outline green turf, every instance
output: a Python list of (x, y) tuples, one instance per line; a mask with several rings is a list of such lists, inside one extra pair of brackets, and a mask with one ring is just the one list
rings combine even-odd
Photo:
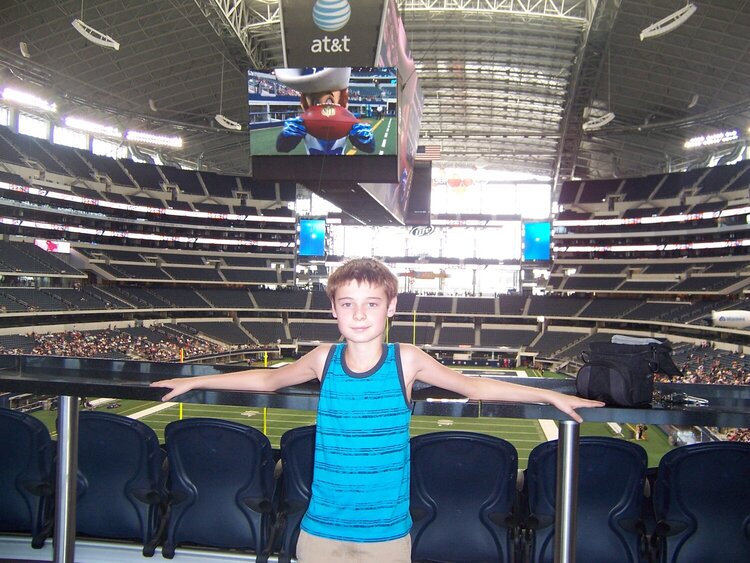
[[(416, 416), (412, 418), (411, 436), (440, 431), (457, 430), (482, 433), (506, 439), (516, 447), (519, 455), (519, 468), (525, 469), (530, 451), (537, 445), (547, 440), (539, 422), (535, 420), (484, 417), (476, 418)], [(183, 403), (182, 408), (182, 418), (207, 417), (226, 419), (250, 426), (265, 432), (274, 447), (278, 448), (281, 435), (289, 429), (315, 423), (314, 411), (298, 411), (286, 409), (264, 409), (260, 407), (244, 407)], [(656, 467), (663, 454), (670, 449), (666, 434), (652, 425), (648, 430), (647, 439), (637, 443), (645, 448), (648, 454), (650, 467)], [(163, 443), (165, 425), (180, 418), (180, 407), (176, 404), (140, 419), (153, 428)], [(142, 401), (120, 400), (118, 408), (112, 409), (100, 406), (97, 410), (129, 416), (155, 406), (162, 406), (162, 403)], [(581, 436), (614, 436), (613, 430), (606, 423), (583, 423), (581, 427)], [(45, 423), (54, 437), (57, 411), (35, 411), (34, 415)], [(624, 434), (632, 440), (632, 434), (623, 424)]]
[[(397, 129), (396, 125), (397, 121), (395, 117), (385, 117), (380, 119), (362, 119), (363, 122), (372, 124), (376, 150), (374, 154), (396, 155)], [(250, 131), (250, 144), (252, 154), (256, 156), (263, 155), (279, 155), (276, 149), (276, 138), (281, 130), (281, 126)], [(296, 148), (285, 154), (296, 155), (302, 155), (306, 154), (304, 142), (301, 142)], [(356, 150), (348, 140), (345, 149), (345, 154), (367, 154)], [(385, 138), (385, 146), (382, 145)]]

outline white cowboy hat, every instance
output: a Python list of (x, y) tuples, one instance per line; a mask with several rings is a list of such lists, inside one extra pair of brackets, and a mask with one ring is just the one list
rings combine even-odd
[(302, 94), (311, 94), (321, 92), (330, 92), (342, 90), (348, 88), (351, 71), (350, 67), (322, 67), (318, 68), (279, 68), (274, 71), (277, 81), (287, 86), (296, 90)]

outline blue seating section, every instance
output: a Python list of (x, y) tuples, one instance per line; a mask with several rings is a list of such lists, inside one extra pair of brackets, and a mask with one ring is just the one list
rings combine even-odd
[[(170, 423), (165, 429), (165, 447), (161, 448), (154, 432), (139, 421), (111, 413), (83, 411), (79, 416), (77, 537), (128, 542), (142, 546), (144, 555), (151, 555), (160, 544), (164, 556), (171, 559), (182, 545), (256, 554), (260, 563), (275, 557), (281, 563), (295, 559), (299, 525), (310, 499), (313, 470), (315, 425), (286, 430), (280, 441), (280, 466), (267, 438), (255, 428), (215, 418), (191, 418)], [(678, 447), (665, 454), (654, 472), (652, 494), (644, 486), (647, 475), (647, 454), (639, 444), (620, 439), (585, 435), (580, 440), (579, 459), (576, 558), (581, 561), (688, 563), (750, 560), (750, 539), (746, 526), (750, 516), (750, 443), (712, 442)], [(479, 561), (534, 563), (553, 561), (557, 441), (541, 443), (530, 454), (522, 483), (517, 485), (518, 452), (508, 441), (474, 432), (452, 431), (418, 435), (411, 439), (411, 500), (413, 560), (434, 562)], [(29, 414), (0, 408), (0, 533), (24, 536), (37, 548), (52, 532), (54, 445), (44, 425)]]
[(151, 556), (160, 542), (166, 515), (166, 454), (160, 447), (156, 433), (144, 423), (127, 417), (104, 412), (84, 411), (79, 414), (78, 475), (76, 513), (77, 536), (131, 540), (142, 544), (144, 556)]
[(172, 422), (165, 428), (165, 441), (169, 464), (170, 492), (169, 508), (170, 512), (162, 554), (172, 559), (178, 546), (195, 545), (254, 552), (259, 555), (265, 548), (273, 522), (274, 462), (270, 442), (261, 432), (251, 427), (220, 419), (194, 418)]
[[(584, 436), (580, 439), (577, 510), (576, 557), (577, 561), (637, 563), (647, 559), (641, 548), (645, 533), (639, 522), (642, 514), (647, 466), (647, 454), (640, 445), (613, 438)], [(524, 483), (526, 510), (525, 527), (531, 531), (528, 553), (530, 563), (550, 563), (554, 561), (554, 533), (556, 498), (557, 441), (550, 441), (535, 447), (529, 456)]]
[(0, 491), (0, 532), (7, 532), (27, 534), (31, 536), (32, 547), (40, 548), (44, 545), (46, 538), (51, 536), (54, 481), (54, 446), (49, 433), (44, 424), (29, 414), (0, 407)]
[(438, 562), (483, 561), (501, 562), (512, 561), (515, 548), (516, 522), (513, 516), (516, 493), (518, 455), (513, 445), (499, 438), (468, 432), (453, 431), (425, 434), (411, 439), (411, 500), (410, 509), (413, 521), (411, 532), (413, 560)]
[(710, 442), (693, 444), (674, 449), (663, 456), (659, 465), (653, 495), (654, 515), (657, 521), (654, 539), (658, 561), (662, 563), (701, 563), (709, 561), (750, 561), (750, 444), (729, 442)]

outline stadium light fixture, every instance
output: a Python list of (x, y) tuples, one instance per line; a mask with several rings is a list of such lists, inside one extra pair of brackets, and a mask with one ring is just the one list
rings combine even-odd
[(146, 145), (155, 145), (161, 147), (170, 147), (174, 149), (182, 148), (182, 137), (171, 137), (167, 135), (157, 135), (153, 133), (147, 133), (144, 131), (136, 131), (132, 129), (125, 134), (125, 139), (134, 143), (142, 143)]
[(697, 148), (733, 142), (739, 139), (739, 132), (736, 130), (730, 130), (710, 135), (700, 136), (692, 138), (685, 142), (684, 147), (689, 149), (692, 148)]
[(670, 32), (682, 25), (693, 15), (697, 9), (696, 5), (692, 3), (687, 3), (684, 7), (678, 10), (666, 17), (643, 29), (640, 34), (641, 41), (648, 38), (652, 38), (660, 36)]
[(109, 137), (122, 138), (122, 133), (118, 128), (78, 118), (70, 116), (67, 116), (64, 121), (66, 126), (70, 128), (95, 134)]
[(583, 131), (592, 131), (600, 129), (609, 123), (615, 118), (615, 114), (613, 112), (609, 112), (601, 116), (587, 121), (582, 125)]
[(181, 148), (183, 144), (182, 138), (173, 136), (160, 135), (132, 130), (128, 130), (126, 134), (126, 140), (133, 142), (138, 143), (175, 148)]
[(37, 96), (7, 86), (3, 91), (2, 99), (21, 105), (35, 108), (50, 112), (56, 112), (57, 108), (56, 104), (43, 99)]
[(85, 23), (80, 19), (77, 18), (73, 20), (72, 25), (81, 35), (91, 42), (97, 45), (115, 50), (119, 50), (120, 44), (110, 36), (98, 31)]
[(216, 114), (215, 117), (216, 122), (220, 124), (224, 128), (232, 130), (241, 130), (242, 128), (241, 124), (228, 118), (221, 114)]
[(155, 145), (161, 147), (170, 147), (174, 149), (178, 149), (182, 148), (182, 137), (171, 137), (167, 135), (157, 135), (153, 133), (147, 133), (144, 131), (136, 131), (132, 129), (125, 134), (125, 139), (134, 143), (142, 143), (145, 145)]
[(223, 101), (223, 91), (224, 69), (224, 64), (225, 60), (222, 54), (221, 78), (220, 83), (220, 93), (219, 112), (215, 116), (215, 121), (224, 128), (232, 130), (241, 130), (241, 124), (224, 116), (222, 111)]

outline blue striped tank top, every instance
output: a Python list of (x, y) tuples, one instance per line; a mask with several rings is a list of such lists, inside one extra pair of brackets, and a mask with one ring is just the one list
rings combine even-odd
[(398, 344), (384, 344), (381, 358), (377, 365), (366, 373), (354, 373), (347, 369), (344, 358), (345, 343), (331, 347), (324, 371), (317, 414), (317, 428), (311, 501), (300, 527), (312, 535), (337, 540), (356, 542), (376, 542), (393, 540), (408, 535), (412, 524), (409, 512), (410, 476), (409, 428), (412, 408), (407, 400)]

